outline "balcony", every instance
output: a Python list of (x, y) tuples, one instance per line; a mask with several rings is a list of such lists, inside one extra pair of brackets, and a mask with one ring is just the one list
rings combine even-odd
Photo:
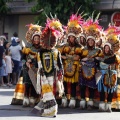
[(95, 6), (96, 9), (102, 11), (107, 11), (116, 10), (120, 10), (120, 0), (99, 0), (101, 1), (97, 4)]
[(9, 15), (10, 14), (31, 14), (31, 9), (35, 4), (36, 6), (36, 2), (32, 2), (28, 3), (24, 1), (26, 0), (14, 0), (11, 2), (7, 2), (8, 9), (9, 7), (10, 9)]

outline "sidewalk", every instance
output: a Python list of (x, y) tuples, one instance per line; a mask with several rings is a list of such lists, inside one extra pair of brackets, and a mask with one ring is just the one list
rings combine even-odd
[(0, 101), (0, 110), (20, 110), (23, 111), (21, 110), (25, 111), (27, 110), (28, 111), (30, 109), (30, 110), (33, 108), (26, 108), (22, 107), (22, 105), (11, 105), (11, 103), (14, 91), (15, 87), (15, 85), (14, 85), (11, 87), (7, 86), (3, 87), (0, 86), (0, 96), (3, 96), (1, 97), (6, 98), (2, 100), (2, 106)]
[(30, 111), (33, 109), (29, 107), (27, 108), (25, 108), (20, 105), (11, 105), (10, 106), (13, 95), (15, 86), (11, 87), (13, 88), (4, 88), (6, 87), (2, 88), (0, 86), (0, 120), (22, 120), (20, 119), (25, 120), (95, 120), (93, 119), (102, 120), (119, 120), (120, 118), (120, 113), (118, 112), (106, 113), (108, 112), (98, 112), (98, 110), (96, 109), (90, 111), (86, 110), (73, 109), (67, 108), (59, 108), (58, 110), (58, 114), (56, 118), (41, 117), (31, 114), (30, 115)]

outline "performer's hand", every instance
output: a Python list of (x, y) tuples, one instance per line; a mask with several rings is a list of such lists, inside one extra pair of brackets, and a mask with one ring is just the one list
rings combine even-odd
[(87, 61), (89, 59), (86, 57), (81, 60), (83, 61)]
[(85, 62), (81, 62), (83, 66), (84, 64), (85, 66)]

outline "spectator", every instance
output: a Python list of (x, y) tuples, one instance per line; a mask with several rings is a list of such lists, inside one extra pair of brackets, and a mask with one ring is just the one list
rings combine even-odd
[(2, 44), (4, 48), (5, 49), (6, 49), (6, 45), (8, 42), (6, 38), (6, 36), (2, 35), (1, 37), (0, 35), (0, 39), (3, 43)]
[(1, 65), (0, 72), (1, 82), (1, 86), (5, 87), (6, 86), (3, 80), (3, 76), (7, 76), (6, 69), (5, 56), (5, 54), (3, 54), (2, 63), (2, 67)]
[[(18, 40), (19, 38), (14, 37), (16, 38), (14, 38), (13, 36), (13, 40), (11, 37), (12, 43), (9, 49), (11, 53), (11, 57), (14, 65), (12, 73), (12, 81), (15, 86), (17, 82), (17, 77), (18, 79), (17, 74), (17, 73), (19, 69), (19, 65), (21, 58), (21, 52), (22, 48), (19, 44), (18, 42), (20, 41)], [(17, 42), (16, 43), (16, 41), (17, 41)]]
[(11, 59), (10, 52), (7, 48), (5, 53), (6, 53), (5, 59), (6, 63), (6, 67), (7, 79), (7, 84), (8, 86), (12, 86), (11, 82), (10, 81), (10, 74), (12, 73), (12, 69), (13, 63)]
[(2, 43), (3, 43), (0, 39), (0, 83), (2, 80), (2, 75), (1, 77), (2, 67), (2, 62), (4, 50), (4, 46), (3, 48)]

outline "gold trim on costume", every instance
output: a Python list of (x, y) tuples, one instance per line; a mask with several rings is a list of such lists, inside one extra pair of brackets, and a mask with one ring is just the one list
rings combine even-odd
[[(42, 56), (43, 58), (43, 65), (46, 72), (49, 73), (52, 69), (53, 65), (52, 67), (52, 59), (53, 61), (52, 57), (52, 53), (50, 52), (45, 52), (45, 53), (44, 52)], [(50, 57), (49, 61), (50, 59), (50, 67), (48, 68), (46, 67), (45, 60), (45, 54), (50, 54), (49, 55)]]
[(43, 85), (42, 88), (42, 94), (52, 92), (54, 90), (52, 89), (53, 87), (47, 84), (45, 85)]

